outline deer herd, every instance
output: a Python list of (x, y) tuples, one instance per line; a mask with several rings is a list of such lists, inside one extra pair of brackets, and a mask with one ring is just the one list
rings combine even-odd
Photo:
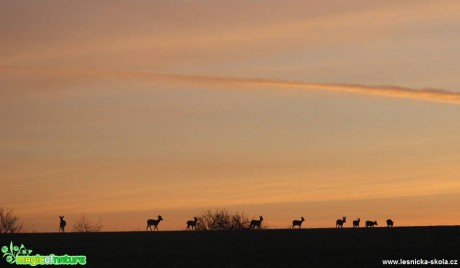
[[(153, 230), (158, 230), (158, 224), (163, 218), (159, 215), (157, 220), (149, 219), (147, 221), (147, 226), (146, 230), (150, 229), (152, 231), (151, 225), (155, 226)], [(249, 229), (253, 230), (256, 229), (261, 229), (262, 221), (264, 220), (262, 216), (259, 216), (259, 220), (253, 220), (250, 222)], [(186, 230), (196, 230), (198, 220), (197, 216), (193, 218), (195, 219), (186, 221)], [(305, 220), (303, 215), (300, 220), (292, 220), (291, 230), (298, 226), (298, 230), (302, 228), (302, 224)], [(336, 228), (343, 228), (343, 226), (346, 222), (346, 218), (345, 216), (340, 219), (337, 219), (336, 224)], [(367, 220), (365, 226), (366, 227), (374, 227), (378, 225), (377, 221), (373, 221)], [(353, 228), (360, 228), (360, 218), (353, 221)], [(393, 227), (394, 223), (391, 219), (387, 219), (386, 224), (387, 222), (387, 227)]]
[[(150, 230), (151, 231), (159, 230), (158, 226), (161, 221), (164, 220), (161, 215), (158, 215), (157, 219), (148, 219), (147, 224), (146, 231)], [(259, 220), (252, 220), (250, 223), (249, 229), (253, 230), (256, 229), (261, 229), (262, 221), (264, 220), (262, 216), (259, 216)], [(193, 218), (195, 219), (186, 221), (186, 230), (196, 230), (198, 220), (197, 216)], [(301, 219), (292, 221), (291, 229), (293, 229), (297, 226), (299, 230), (302, 228), (302, 223), (306, 220), (302, 216)], [(65, 227), (67, 222), (64, 220), (64, 216), (59, 216), (60, 219), (59, 232), (64, 232)], [(336, 224), (336, 228), (343, 228), (343, 226), (346, 222), (346, 218), (345, 216), (340, 219), (337, 219)], [(377, 221), (366, 220), (365, 227), (374, 227), (378, 225)], [(360, 228), (360, 218), (353, 221), (353, 228)], [(391, 219), (387, 219), (386, 224), (387, 222), (387, 227), (393, 227), (394, 223)]]

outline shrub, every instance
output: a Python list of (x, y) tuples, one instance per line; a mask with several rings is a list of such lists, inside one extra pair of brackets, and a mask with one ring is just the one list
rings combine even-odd
[(233, 230), (248, 229), (250, 222), (248, 218), (244, 213), (240, 212), (231, 212), (225, 209), (217, 209), (213, 211), (209, 209), (209, 210), (202, 212), (198, 219), (196, 229), (199, 230)]
[(13, 209), (5, 208), (0, 207), (0, 233), (20, 233), (25, 231), (25, 228), (22, 222), (15, 214)]
[(100, 219), (96, 222), (91, 222), (84, 216), (82, 216), (79, 221), (78, 221), (74, 224), (73, 229), (76, 232), (99, 232), (101, 231), (103, 227)]

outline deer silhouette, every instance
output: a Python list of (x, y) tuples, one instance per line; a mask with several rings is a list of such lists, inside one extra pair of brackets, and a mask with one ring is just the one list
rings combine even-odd
[(261, 224), (263, 220), (263, 217), (261, 216), (259, 216), (259, 220), (252, 220), (250, 223), (249, 229), (255, 229), (256, 226), (259, 229), (261, 229)]
[(342, 217), (342, 219), (338, 219), (336, 222), (336, 228), (343, 228), (343, 224), (346, 223), (346, 216)]
[(386, 224), (387, 222), (387, 227), (393, 227), (394, 223), (391, 219), (387, 219)]
[(360, 223), (360, 218), (356, 218), (358, 219), (353, 221), (353, 226), (354, 228), (359, 227)]
[(146, 230), (148, 230), (150, 227), (151, 232), (152, 230), (151, 226), (152, 226), (153, 224), (154, 228), (153, 230), (157, 230), (158, 232), (158, 225), (163, 219), (160, 214), (156, 220), (152, 219), (148, 219), (147, 222), (147, 226)]
[(190, 230), (195, 229), (196, 231), (196, 225), (198, 220), (197, 217), (193, 217), (195, 218), (192, 220), (187, 221), (187, 226), (186, 230)]
[(292, 228), (293, 230), (295, 226), (298, 226), (300, 230), (301, 228), (301, 226), (304, 221), (305, 221), (304, 217), (301, 217), (301, 220), (293, 220), (292, 223)]
[(59, 232), (65, 232), (66, 221), (64, 220), (64, 216), (59, 216), (60, 220)]
[(370, 220), (366, 221), (366, 227), (375, 227), (373, 226), (378, 225), (377, 222), (378, 221), (368, 221)]

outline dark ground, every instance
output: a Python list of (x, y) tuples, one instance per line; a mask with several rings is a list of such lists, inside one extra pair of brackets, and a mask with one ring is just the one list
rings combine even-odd
[[(64, 233), (47, 233), (0, 235), (0, 246), (9, 245), (11, 240), (16, 245), (24, 244), (27, 249), (32, 249), (34, 254), (87, 255), (87, 267), (258, 267), (367, 267), (382, 266), (382, 259), (460, 259), (460, 226), (450, 226), (448, 227), (423, 227), (365, 228), (283, 230), (190, 232), (183, 231), (141, 232)], [(16, 267), (6, 263), (4, 259), (0, 261), (0, 267)]]

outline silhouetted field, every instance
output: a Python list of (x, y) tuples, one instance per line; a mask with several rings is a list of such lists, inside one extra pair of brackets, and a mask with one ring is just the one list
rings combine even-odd
[[(160, 265), (164, 267), (294, 267), (359, 267), (382, 266), (382, 259), (460, 259), (460, 226), (450, 226), (448, 227), (420, 227), (320, 229), (241, 231), (197, 231), (131, 232), (76, 233), (48, 233), (0, 235), (0, 246), (7, 245), (11, 240), (15, 244), (23, 244), (35, 254), (78, 255), (87, 255), (88, 267), (155, 267)], [(8, 267), (5, 261), (1, 260), (1, 267)]]

